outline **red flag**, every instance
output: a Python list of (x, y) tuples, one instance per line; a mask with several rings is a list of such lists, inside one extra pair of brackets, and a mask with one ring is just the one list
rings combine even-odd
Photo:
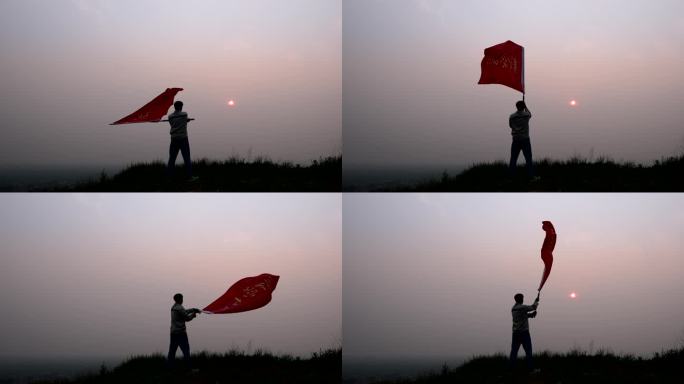
[(271, 300), (273, 292), (279, 280), (279, 276), (268, 274), (262, 274), (258, 276), (243, 278), (234, 284), (220, 297), (203, 309), (204, 312), (216, 314), (233, 313), (248, 311), (260, 308), (268, 304)]
[(169, 109), (174, 102), (174, 98), (178, 92), (184, 90), (181, 88), (167, 88), (164, 92), (142, 107), (138, 110), (127, 116), (109, 125), (113, 125), (148, 122), (159, 122), (163, 116), (166, 115)]
[(555, 229), (550, 221), (543, 221), (542, 229), (544, 230), (546, 234), (541, 250), (541, 258), (545, 265), (544, 270), (541, 281), (539, 286), (538, 291), (540, 291), (545, 283), (550, 274), (553, 262), (553, 252), (555, 245), (557, 236), (556, 235)]
[(484, 49), (484, 57), (481, 63), (481, 76), (478, 84), (499, 84), (507, 86), (519, 91), (525, 94), (524, 73), (524, 47), (520, 46), (509, 40), (509, 41)]

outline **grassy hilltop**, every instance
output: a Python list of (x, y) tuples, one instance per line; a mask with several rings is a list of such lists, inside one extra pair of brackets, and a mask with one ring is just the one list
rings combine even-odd
[(595, 354), (579, 351), (574, 351), (564, 354), (553, 354), (546, 352), (534, 355), (534, 365), (540, 371), (528, 373), (524, 370), (524, 353), (520, 354), (516, 370), (510, 371), (507, 356), (499, 355), (484, 357), (476, 357), (453, 370), (445, 366), (440, 373), (424, 376), (414, 379), (395, 381), (380, 381), (375, 384), (409, 384), (476, 383), (487, 384), (504, 383), (547, 384), (642, 383), (684, 383), (684, 348), (660, 353), (649, 359), (640, 358), (628, 355), (618, 355), (608, 352), (599, 352)]
[(177, 165), (172, 177), (168, 177), (165, 163), (158, 161), (150, 163), (133, 164), (111, 177), (103, 172), (97, 180), (90, 180), (65, 187), (54, 188), (48, 191), (57, 192), (234, 192), (284, 192), (288, 191), (307, 192), (330, 192), (341, 191), (342, 163), (341, 155), (317, 160), (306, 166), (284, 162), (277, 163), (267, 159), (258, 159), (251, 161), (235, 158), (224, 161), (212, 161), (205, 159), (193, 161), (193, 175), (199, 178), (195, 181), (188, 181), (185, 177), (185, 172), (181, 165)]
[(316, 384), (341, 383), (342, 349), (332, 349), (313, 354), (308, 360), (289, 356), (278, 356), (265, 352), (258, 352), (248, 355), (243, 352), (232, 351), (224, 354), (211, 354), (204, 352), (192, 355), (191, 367), (183, 367), (182, 360), (178, 360), (175, 368), (168, 367), (164, 356), (158, 355), (134, 357), (110, 370), (103, 366), (99, 373), (64, 381), (41, 381), (35, 382), (41, 384), (119, 384), (126, 383), (145, 384), (149, 383), (190, 384), (214, 384), (281, 383)]
[(507, 164), (503, 162), (477, 164), (454, 176), (444, 173), (441, 178), (426, 181), (413, 185), (394, 188), (390, 191), (420, 192), (425, 191), (443, 192), (450, 191), (477, 192), (614, 192), (684, 192), (684, 155), (656, 161), (651, 167), (632, 163), (620, 163), (607, 159), (590, 160), (575, 158), (565, 161), (557, 161), (546, 159), (535, 162), (537, 180), (528, 180), (524, 166), (519, 164), (515, 177), (510, 177)]

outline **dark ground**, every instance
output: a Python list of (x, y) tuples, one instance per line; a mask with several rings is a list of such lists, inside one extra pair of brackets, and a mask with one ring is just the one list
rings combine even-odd
[(411, 185), (406, 185), (377, 191), (388, 192), (446, 192), (451, 191), (474, 192), (642, 192), (684, 192), (684, 155), (656, 161), (652, 166), (647, 166), (630, 163), (619, 163), (605, 158), (592, 161), (576, 158), (565, 161), (556, 161), (544, 159), (535, 163), (537, 179), (531, 179), (527, 177), (524, 167), (520, 162), (516, 174), (511, 177), (506, 163), (500, 162), (474, 165), (457, 175), (453, 176), (444, 173), (441, 178), (425, 181)]
[(70, 380), (35, 382), (42, 384), (115, 384), (133, 383), (206, 384), (287, 383), (316, 384), (341, 383), (342, 349), (324, 351), (313, 354), (309, 359), (302, 359), (289, 356), (276, 356), (269, 353), (259, 352), (250, 355), (234, 351), (223, 354), (212, 354), (204, 353), (194, 354), (189, 367), (179, 363), (173, 368), (169, 368), (165, 358), (160, 355), (134, 357), (110, 370), (103, 366), (99, 373)]
[(515, 370), (511, 370), (506, 357), (502, 355), (483, 357), (477, 357), (454, 369), (444, 367), (441, 373), (420, 377), (415, 379), (395, 381), (378, 381), (377, 384), (427, 384), (458, 383), (509, 383), (550, 384), (637, 383), (684, 383), (684, 349), (662, 352), (649, 359), (645, 359), (627, 355), (617, 355), (607, 352), (600, 352), (593, 354), (577, 351), (564, 354), (556, 354), (544, 353), (535, 355), (534, 365), (539, 371), (530, 373), (523, 369), (524, 364), (521, 358)]
[(157, 162), (132, 165), (112, 176), (102, 173), (98, 179), (85, 181), (55, 188), (35, 191), (62, 192), (337, 192), (341, 191), (342, 169), (342, 157), (329, 157), (311, 163), (308, 167), (289, 163), (278, 163), (262, 159), (251, 161), (240, 159), (230, 159), (223, 162), (203, 160), (193, 162), (193, 176), (197, 176), (198, 180), (188, 181), (182, 165), (178, 165), (170, 177), (163, 162)]

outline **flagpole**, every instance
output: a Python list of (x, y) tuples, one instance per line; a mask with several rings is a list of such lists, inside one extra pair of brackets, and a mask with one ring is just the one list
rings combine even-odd
[[(164, 120), (160, 120), (155, 122), (167, 122), (170, 120), (166, 119)], [(193, 121), (196, 119), (194, 118), (188, 118), (187, 121)]]
[(525, 100), (525, 90), (524, 92), (525, 86), (525, 51), (524, 47), (521, 46), (522, 50), (522, 74), (523, 94), (523, 103)]

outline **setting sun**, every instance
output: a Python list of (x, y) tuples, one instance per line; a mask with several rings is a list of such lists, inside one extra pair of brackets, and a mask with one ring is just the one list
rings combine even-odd
[(573, 107), (577, 105), (576, 99), (575, 101), (574, 99), (569, 102), (570, 106), (574, 106)]
[(575, 292), (571, 292), (569, 295), (570, 298), (573, 299), (577, 298), (577, 294)]
[(227, 103), (228, 106), (230, 107), (234, 107), (236, 104), (234, 100), (232, 99), (230, 99)]

